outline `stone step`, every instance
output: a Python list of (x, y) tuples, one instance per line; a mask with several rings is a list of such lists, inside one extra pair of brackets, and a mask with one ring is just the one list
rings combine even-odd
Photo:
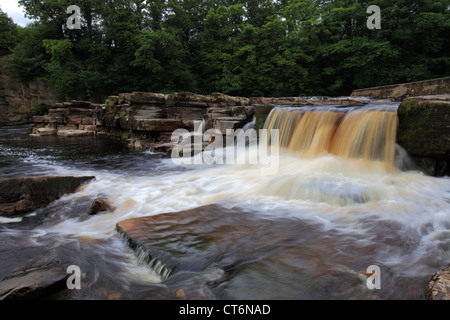
[(37, 134), (41, 136), (54, 135), (58, 134), (57, 133), (57, 129), (51, 128), (40, 128), (38, 129), (37, 130)]

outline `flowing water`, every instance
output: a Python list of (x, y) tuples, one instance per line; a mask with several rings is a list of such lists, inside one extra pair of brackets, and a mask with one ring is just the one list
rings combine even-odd
[[(93, 175), (97, 178), (82, 188), (23, 218), (1, 218), (0, 223), (0, 277), (23, 260), (38, 256), (53, 256), (64, 265), (78, 265), (82, 271), (82, 289), (66, 291), (55, 299), (169, 299), (181, 298), (204, 299), (424, 299), (424, 289), (431, 274), (450, 264), (450, 179), (427, 176), (415, 170), (399, 170), (402, 147), (395, 145), (396, 110), (352, 110), (333, 108), (305, 111), (278, 107), (267, 119), (266, 128), (280, 130), (280, 152), (278, 172), (263, 176), (258, 165), (181, 165), (162, 155), (149, 152), (129, 152), (115, 141), (93, 137), (29, 137), (26, 127), (5, 127), (0, 129), (0, 177), (40, 175)], [(179, 258), (185, 265), (167, 279), (163, 279), (140, 260), (125, 244), (115, 230), (116, 223), (125, 219), (193, 209), (204, 206), (195, 219), (185, 224), (183, 219), (169, 220), (163, 228), (153, 226), (154, 244), (179, 252), (189, 252), (189, 256)], [(115, 210), (94, 216), (86, 215), (92, 200), (100, 195), (109, 200)], [(381, 289), (367, 288), (365, 272), (370, 265), (379, 266), (381, 274)]]

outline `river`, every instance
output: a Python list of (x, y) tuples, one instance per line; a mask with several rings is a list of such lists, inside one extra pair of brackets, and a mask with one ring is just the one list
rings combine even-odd
[[(431, 177), (417, 171), (388, 170), (331, 154), (300, 158), (287, 151), (281, 151), (277, 174), (263, 175), (257, 165), (179, 165), (164, 155), (147, 151), (131, 152), (116, 141), (100, 137), (32, 137), (27, 134), (28, 126), (0, 127), (0, 178), (39, 175), (92, 175), (97, 178), (73, 194), (67, 195), (49, 205), (22, 218), (0, 218), (0, 276), (24, 260), (52, 256), (64, 265), (78, 265), (82, 272), (81, 289), (67, 290), (55, 295), (54, 299), (384, 299), (424, 299), (424, 290), (429, 276), (450, 263), (450, 179)], [(178, 258), (185, 264), (167, 279), (163, 279), (140, 260), (121, 239), (115, 229), (116, 223), (126, 219), (190, 210), (199, 207), (195, 222), (185, 227), (181, 220), (173, 219), (163, 232), (155, 227), (149, 227), (156, 240), (161, 235), (160, 245), (183, 252), (189, 252), (189, 256)], [(87, 213), (90, 205), (97, 196), (106, 197), (115, 210), (90, 217)], [(371, 265), (380, 269), (379, 288), (368, 288), (366, 272)]]

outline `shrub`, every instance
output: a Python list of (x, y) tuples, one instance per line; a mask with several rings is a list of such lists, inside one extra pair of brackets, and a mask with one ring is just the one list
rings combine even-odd
[(44, 103), (39, 103), (39, 104), (34, 106), (34, 110), (35, 114), (40, 115), (45, 115), (48, 111), (50, 107), (50, 106)]

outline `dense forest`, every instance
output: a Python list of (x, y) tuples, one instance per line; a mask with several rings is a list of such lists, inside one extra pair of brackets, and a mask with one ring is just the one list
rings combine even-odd
[[(19, 0), (21, 5), (36, 22), (20, 28), (4, 13), (0, 11), (0, 51), (11, 53), (6, 59), (8, 71), (23, 81), (37, 77), (43, 79), (62, 96), (103, 102), (106, 96), (122, 92), (141, 91), (161, 92), (188, 91), (204, 94), (219, 92), (241, 96), (262, 96), (347, 95), (356, 88), (422, 80), (450, 75), (450, 0), (384, 0), (370, 1), (348, 0), (243, 0), (46, 0)], [(380, 9), (381, 29), (368, 29), (367, 21), (371, 14), (366, 11), (370, 5), (377, 5)], [(74, 4), (79, 7), (81, 15), (80, 28), (69, 28), (67, 7)]]

